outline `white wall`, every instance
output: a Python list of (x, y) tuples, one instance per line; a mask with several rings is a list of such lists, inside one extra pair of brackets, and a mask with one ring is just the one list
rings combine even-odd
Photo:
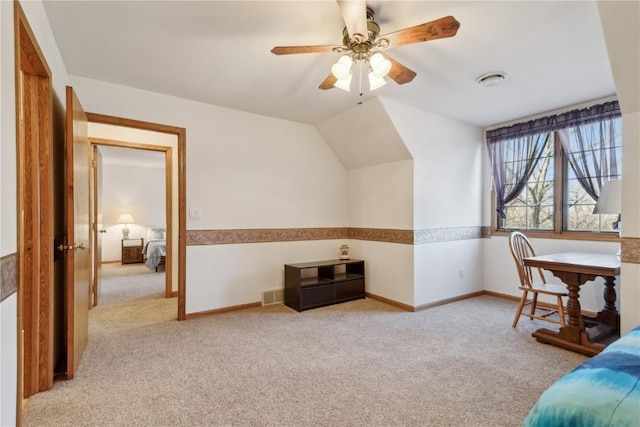
[(348, 175), (348, 182), (349, 196), (349, 227), (402, 229), (407, 230), (413, 230), (413, 160), (405, 160), (357, 169), (349, 170)]
[[(414, 158), (413, 195), (413, 229), (418, 230), (434, 230), (445, 229), (445, 235), (455, 234), (455, 228), (478, 227), (482, 224), (482, 129), (437, 114), (393, 102), (385, 99), (383, 103), (400, 135)], [(435, 242), (415, 245), (414, 256), (415, 275), (413, 305), (418, 306), (483, 290), (481, 239), (462, 240)], [(464, 272), (460, 278), (460, 269)]]
[(349, 241), (351, 259), (365, 259), (365, 280), (366, 292), (411, 306), (414, 306), (414, 274), (413, 261), (414, 245), (404, 244), (357, 240), (353, 239)]
[[(622, 203), (621, 229), (622, 237), (640, 238), (640, 111), (635, 113), (623, 114), (623, 128), (624, 148)], [(640, 264), (623, 263), (621, 269), (621, 276), (622, 280), (620, 294), (621, 332), (625, 333), (640, 324)]]
[[(187, 229), (202, 230), (215, 229), (250, 228), (344, 227), (348, 225), (347, 208), (346, 170), (314, 127), (242, 112), (74, 76), (72, 82), (86, 111), (186, 128), (187, 208), (201, 210), (201, 221), (187, 221)], [(270, 246), (270, 254), (263, 253), (266, 244), (220, 245), (188, 247), (186, 263), (186, 312), (190, 313), (259, 301), (260, 289), (272, 288), (274, 284), (266, 282), (272, 268), (281, 268), (285, 262), (334, 258), (341, 241), (327, 246), (306, 242), (311, 250), (306, 252), (306, 259), (292, 260), (290, 247), (298, 247), (300, 242), (281, 243)], [(265, 282), (252, 282), (249, 288), (238, 292), (237, 285), (247, 277), (264, 277)], [(237, 258), (237, 245), (250, 256)], [(266, 267), (263, 260), (266, 256), (278, 263)], [(217, 290), (211, 293), (212, 282)], [(243, 264), (242, 270), (234, 266)], [(216, 266), (214, 277), (211, 269)]]
[(187, 229), (347, 226), (346, 190), (343, 185), (346, 179), (346, 171), (319, 134), (312, 126), (257, 115), (75, 76), (70, 77), (86, 111), (187, 128), (187, 203), (189, 208), (202, 210), (201, 221), (188, 221)]
[[(624, 2), (598, 1), (598, 9), (608, 51), (609, 59), (622, 112), (623, 128), (623, 142), (624, 158), (623, 162), (622, 215), (621, 233), (623, 238), (640, 239), (640, 70), (640, 3), (632, 1)], [(621, 269), (621, 333), (625, 333), (640, 323), (640, 265), (636, 263), (623, 263)]]
[(414, 229), (436, 229), (440, 228), (477, 226), (481, 224), (481, 213), (482, 191), (480, 180), (482, 172), (482, 130), (478, 127), (423, 110), (384, 99), (383, 103), (394, 124), (414, 159)]
[(416, 306), (432, 303), (483, 290), (484, 286), (483, 280), (482, 239), (470, 239), (418, 245), (415, 246), (415, 281), (414, 300)]
[(16, 252), (16, 240), (17, 220), (15, 212), (17, 207), (16, 192), (17, 184), (16, 179), (16, 146), (15, 109), (15, 72), (14, 68), (13, 3), (2, 1), (0, 5), (0, 47), (2, 54), (0, 58), (0, 179), (2, 194), (2, 202), (0, 206), (0, 256), (2, 256)]
[(14, 293), (0, 304), (0, 335), (1, 339), (0, 364), (0, 425), (5, 426), (15, 425), (16, 413), (17, 381), (17, 346), (18, 342), (16, 333), (17, 327), (17, 294)]
[(103, 167), (102, 201), (103, 223), (104, 227), (107, 231), (102, 238), (102, 262), (117, 261), (121, 259), (121, 241), (123, 224), (117, 224), (118, 217), (121, 213), (128, 212), (133, 216), (135, 223), (129, 225), (130, 233), (129, 237), (133, 239), (144, 238), (146, 243), (148, 228), (154, 226), (165, 226), (165, 169), (151, 166), (136, 166), (105, 163)]
[[(413, 160), (405, 160), (357, 169), (353, 169), (348, 171), (349, 207), (349, 227), (388, 229), (413, 230)], [(413, 246), (404, 244), (352, 240), (348, 241), (351, 249), (349, 254), (353, 259), (365, 259), (366, 291), (373, 294), (409, 305), (413, 305)]]
[(236, 244), (205, 246), (187, 246), (188, 267), (187, 272), (187, 282), (189, 286), (186, 302), (187, 312), (192, 313), (256, 302), (261, 301), (261, 292), (265, 290), (282, 289), (284, 282), (284, 264), (337, 258), (340, 245), (347, 242), (338, 240), (321, 240), (315, 241), (284, 242), (249, 244)]

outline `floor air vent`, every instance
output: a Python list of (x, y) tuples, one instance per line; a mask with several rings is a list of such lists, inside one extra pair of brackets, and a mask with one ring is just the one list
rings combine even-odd
[(275, 289), (262, 292), (262, 305), (264, 306), (283, 302), (283, 289)]

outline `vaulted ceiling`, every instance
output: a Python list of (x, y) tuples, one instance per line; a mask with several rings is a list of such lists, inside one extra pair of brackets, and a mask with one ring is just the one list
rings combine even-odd
[[(295, 45), (341, 44), (344, 22), (335, 0), (309, 1), (92, 1), (45, 1), (44, 5), (68, 71), (72, 74), (259, 114), (316, 125), (357, 106), (358, 94), (334, 89), (323, 91), (318, 89), (339, 54), (329, 53), (276, 56), (269, 52), (274, 46)], [(455, 37), (393, 48), (386, 52), (418, 74), (413, 81), (402, 86), (392, 82), (372, 93), (364, 91), (364, 100), (378, 96), (484, 127), (616, 94), (595, 1), (384, 1), (374, 0), (367, 3), (374, 10), (382, 35), (452, 14), (462, 24)], [(478, 76), (491, 71), (505, 71), (508, 77), (500, 86), (481, 87), (475, 81)]]

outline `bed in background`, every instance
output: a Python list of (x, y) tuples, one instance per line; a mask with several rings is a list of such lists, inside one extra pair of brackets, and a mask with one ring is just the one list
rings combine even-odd
[(164, 227), (152, 227), (154, 228), (149, 228), (146, 243), (143, 249), (143, 254), (146, 258), (145, 265), (150, 269), (158, 271), (158, 265), (165, 265), (166, 249), (166, 232)]
[(574, 370), (557, 381), (542, 394), (524, 421), (523, 426), (587, 426), (591, 427), (606, 426), (632, 426), (636, 427), (640, 425), (640, 324), (638, 326), (607, 347), (599, 354), (585, 361)]

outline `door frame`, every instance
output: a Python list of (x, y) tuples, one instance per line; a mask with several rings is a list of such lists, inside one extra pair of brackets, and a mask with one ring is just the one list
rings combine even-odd
[(173, 243), (174, 236), (173, 229), (173, 182), (172, 159), (174, 158), (173, 147), (160, 145), (141, 143), (91, 137), (88, 139), (93, 147), (105, 146), (144, 150), (164, 153), (165, 161), (164, 169), (165, 183), (165, 225), (167, 233), (166, 246), (165, 279), (165, 298), (169, 298), (178, 296), (179, 292), (173, 293), (173, 262), (174, 258)]
[(89, 245), (91, 252), (92, 265), (91, 274), (91, 284), (89, 310), (98, 304), (98, 288), (101, 272), (102, 224), (100, 212), (101, 207), (99, 186), (102, 185), (101, 169), (102, 165), (101, 161), (101, 155), (98, 150), (98, 146), (90, 143), (91, 164), (90, 173), (90, 215), (91, 219), (90, 234), (91, 245)]
[(17, 197), (17, 211), (18, 307), (17, 421), (22, 419), (23, 399), (52, 387), (54, 373), (53, 292), (53, 214), (53, 94), (51, 72), (20, 4), (14, 1), (14, 10), (16, 117)]
[[(96, 123), (152, 131), (174, 135), (177, 137), (177, 156), (173, 156), (172, 150), (166, 153), (166, 174), (167, 180), (172, 179), (173, 164), (177, 161), (178, 177), (178, 183), (177, 187), (178, 197), (177, 206), (172, 206), (173, 214), (177, 213), (178, 219), (178, 228), (167, 237), (175, 238), (177, 234), (177, 249), (178, 309), (178, 320), (186, 320), (186, 298), (186, 128), (112, 116), (87, 112), (86, 114), (90, 123)], [(175, 260), (167, 263), (165, 273), (168, 277)], [(137, 143), (136, 147), (130, 148), (149, 148), (152, 144)], [(89, 138), (94, 142), (98, 138)], [(170, 147), (156, 146), (164, 149)]]

